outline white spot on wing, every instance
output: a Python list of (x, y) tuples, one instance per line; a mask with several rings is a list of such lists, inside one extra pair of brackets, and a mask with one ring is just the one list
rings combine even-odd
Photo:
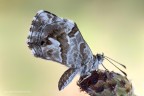
[(36, 53), (34, 49), (32, 49), (32, 54), (34, 55)]
[(30, 31), (29, 30), (28, 35), (31, 36), (32, 32)]
[(44, 10), (40, 10), (36, 13), (39, 14), (41, 13), (44, 12)]
[(66, 33), (68, 30), (68, 33), (71, 32), (73, 27), (75, 26), (73, 21), (71, 20), (67, 20), (66, 24), (68, 27)]
[(73, 25), (71, 26), (74, 27), (74, 22), (72, 20), (68, 20), (69, 23)]
[(57, 17), (56, 21), (58, 22), (62, 22), (63, 18), (61, 17)]
[(74, 35), (76, 36), (77, 35), (81, 32), (77, 31)]
[(44, 54), (50, 50), (52, 49), (53, 51), (51, 56), (47, 56), (46, 59), (50, 59), (50, 61), (53, 57), (54, 59), (55, 60), (59, 62), (62, 62), (61, 51), (60, 52), (61, 48), (59, 47), (60, 43), (58, 41), (52, 38), (48, 38), (51, 42), (53, 44), (49, 45), (48, 45), (44, 47), (42, 47), (42, 49), (44, 53)]
[(45, 21), (45, 22), (51, 19), (49, 17), (48, 19), (47, 13), (41, 13), (40, 15), (41, 19)]
[(52, 38), (49, 38), (49, 39), (52, 43), (53, 44), (56, 46), (59, 46), (60, 44), (58, 41)]
[(33, 21), (37, 20), (36, 19), (36, 17), (33, 17)]

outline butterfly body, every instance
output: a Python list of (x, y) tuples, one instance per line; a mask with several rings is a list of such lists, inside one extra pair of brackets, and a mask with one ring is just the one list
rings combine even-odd
[(63, 89), (66, 86), (71, 82), (75, 75), (79, 72), (81, 76), (82, 75), (86, 75), (92, 71), (98, 69), (98, 65), (103, 62), (103, 55), (99, 54), (95, 56), (92, 53), (89, 47), (83, 38), (77, 26), (73, 21), (66, 19), (61, 18), (49, 12), (41, 10), (42, 11), (39, 11), (33, 19), (30, 30), (27, 43), (28, 45), (35, 57), (38, 57), (43, 59), (50, 60), (60, 63), (68, 67), (69, 69), (66, 71), (64, 73), (60, 79), (59, 82), (59, 90)]

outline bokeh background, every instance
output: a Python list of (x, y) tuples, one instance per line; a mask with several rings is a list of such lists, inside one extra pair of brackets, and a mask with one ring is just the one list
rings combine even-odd
[[(144, 33), (144, 0), (0, 0), (0, 96), (89, 96), (85, 93), (80, 91), (80, 89), (75, 85), (79, 77), (77, 74), (76, 78), (63, 90), (58, 92), (57, 84), (60, 77), (67, 68), (57, 63), (36, 58), (32, 55), (26, 44), (26, 40), (32, 19), (38, 10), (43, 9), (51, 12), (61, 17), (68, 18), (76, 22), (85, 40), (86, 40), (94, 54), (104, 52), (106, 56), (108, 56), (126, 65), (127, 69), (120, 68), (127, 72), (129, 78), (133, 84), (135, 93), (139, 96), (144, 96)], [(109, 63), (105, 60), (104, 65), (110, 70), (119, 71)]]

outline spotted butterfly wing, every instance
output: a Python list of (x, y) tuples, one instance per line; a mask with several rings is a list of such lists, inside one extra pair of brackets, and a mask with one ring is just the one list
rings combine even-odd
[(43, 59), (50, 60), (61, 63), (61, 64), (65, 65), (70, 68), (62, 75), (62, 76), (59, 81), (59, 90), (63, 89), (63, 88), (71, 82), (75, 75), (79, 72), (82, 74), (87, 74), (87, 70), (88, 72), (92, 66), (93, 68), (94, 58), (94, 57), (89, 47), (83, 38), (77, 26), (73, 21), (66, 19), (61, 18), (47, 11), (40, 10), (42, 11), (38, 11), (35, 17), (34, 17), (31, 25), (29, 34), (27, 42), (28, 45), (34, 55), (35, 56)]

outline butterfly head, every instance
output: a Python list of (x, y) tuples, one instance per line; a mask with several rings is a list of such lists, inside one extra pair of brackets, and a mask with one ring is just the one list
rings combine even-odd
[(102, 64), (102, 63), (104, 59), (104, 54), (103, 53), (101, 54), (96, 54), (96, 61), (98, 64)]
[(94, 62), (92, 68), (92, 70), (94, 70), (98, 69), (99, 64), (103, 64), (102, 63), (104, 59), (104, 54), (103, 53), (101, 54), (97, 54), (93, 57), (95, 57)]

